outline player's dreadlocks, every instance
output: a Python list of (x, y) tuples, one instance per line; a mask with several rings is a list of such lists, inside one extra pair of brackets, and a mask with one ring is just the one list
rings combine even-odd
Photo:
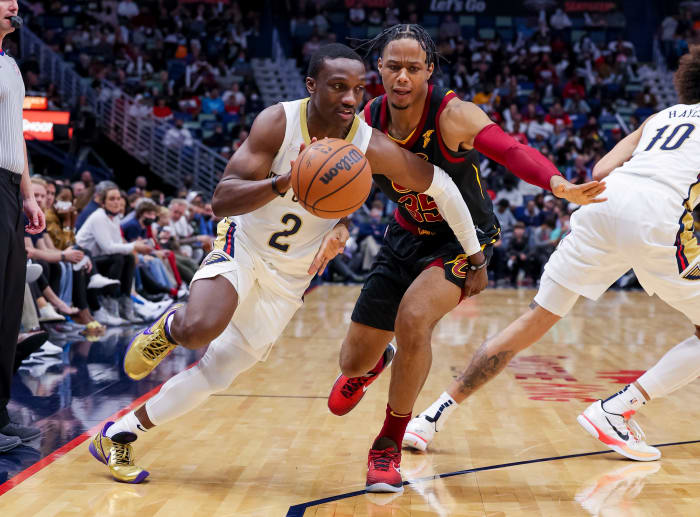
[(416, 40), (426, 53), (426, 63), (428, 66), (432, 63), (438, 68), (440, 56), (435, 43), (428, 32), (422, 26), (415, 24), (397, 24), (386, 29), (373, 38), (363, 41), (357, 47), (358, 50), (363, 50), (366, 57), (376, 50), (381, 55), (388, 44), (393, 41), (407, 38)]

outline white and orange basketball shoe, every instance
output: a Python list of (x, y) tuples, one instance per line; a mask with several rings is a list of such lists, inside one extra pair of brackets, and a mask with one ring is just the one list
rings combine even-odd
[(630, 411), (622, 415), (605, 411), (602, 405), (602, 401), (598, 400), (592, 404), (582, 413), (577, 418), (578, 423), (594, 437), (616, 452), (630, 459), (638, 461), (653, 461), (661, 458), (661, 452), (656, 448), (646, 444), (644, 435), (640, 427), (631, 417), (635, 411)]
[(402, 447), (421, 451), (425, 451), (434, 438), (436, 433), (442, 429), (451, 413), (456, 409), (458, 405), (447, 393), (443, 393), (431, 406), (410, 421), (406, 429), (402, 442)]

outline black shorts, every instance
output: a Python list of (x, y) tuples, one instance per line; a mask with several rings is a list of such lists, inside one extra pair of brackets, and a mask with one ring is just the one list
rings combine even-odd
[[(352, 321), (382, 330), (393, 331), (398, 309), (405, 292), (422, 271), (430, 267), (442, 267), (447, 280), (453, 283), (463, 290), (466, 278), (467, 259), (461, 246), (454, 235), (416, 235), (400, 226), (396, 221), (392, 221), (388, 227), (383, 242), (357, 300), (351, 317)], [(489, 244), (483, 249), (488, 262), (491, 258), (493, 247)]]

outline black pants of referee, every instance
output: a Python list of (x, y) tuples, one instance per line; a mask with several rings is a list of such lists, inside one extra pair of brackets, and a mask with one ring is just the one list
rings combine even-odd
[(26, 276), (26, 253), (24, 243), (24, 222), (20, 189), (20, 175), (0, 168), (0, 429), (10, 422), (6, 407), (9, 401), (18, 334), (20, 327), (24, 295), (24, 288)]

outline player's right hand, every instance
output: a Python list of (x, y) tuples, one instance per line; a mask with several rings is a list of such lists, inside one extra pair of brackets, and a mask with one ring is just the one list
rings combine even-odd
[(605, 182), (592, 181), (579, 185), (573, 184), (560, 176), (554, 176), (551, 181), (550, 185), (553, 193), (556, 197), (563, 198), (570, 202), (580, 205), (586, 205), (592, 203), (600, 203), (606, 201), (608, 198), (598, 197), (606, 188)]
[[(467, 298), (478, 294), (485, 289), (488, 283), (488, 278), (487, 267), (484, 267), (476, 271), (467, 270), (464, 289), (464, 293)], [(474, 264), (481, 264), (487, 259), (480, 250), (478, 253), (469, 257), (469, 260)]]

